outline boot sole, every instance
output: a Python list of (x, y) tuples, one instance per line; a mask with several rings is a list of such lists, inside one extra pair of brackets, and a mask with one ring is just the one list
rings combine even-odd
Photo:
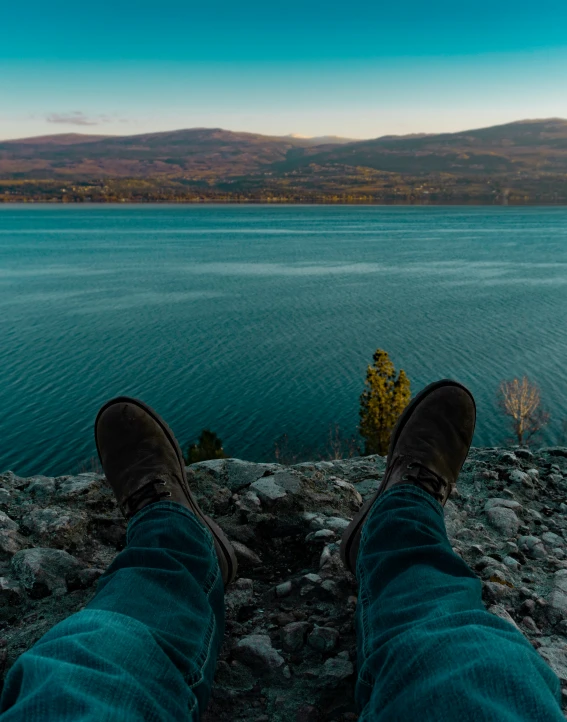
[(372, 506), (383, 490), (387, 477), (395, 446), (400, 434), (412, 413), (420, 402), (433, 391), (448, 386), (455, 386), (465, 391), (471, 398), (476, 409), (476, 404), (472, 395), (466, 387), (458, 382), (448, 379), (443, 379), (429, 385), (420, 391), (404, 410), (401, 415), (392, 434), (387, 455), (388, 461), (380, 486), (374, 495), (363, 504), (343, 534), (340, 550), (340, 555), (344, 565), (351, 573), (356, 574), (356, 569), (352, 569), (349, 559), (353, 543), (359, 538), (363, 524)]
[(99, 457), (102, 461), (96, 432), (99, 418), (106, 409), (115, 404), (125, 402), (138, 406), (151, 416), (161, 427), (176, 452), (182, 474), (182, 486), (196, 514), (210, 530), (213, 536), (218, 556), (222, 555), (227, 564), (228, 570), (227, 574), (228, 580), (225, 586), (231, 583), (236, 576), (238, 566), (234, 550), (225, 534), (213, 520), (202, 512), (189, 487), (183, 454), (173, 433), (163, 418), (145, 403), (137, 399), (125, 396), (121, 396), (113, 399), (102, 406), (97, 415), (95, 422), (95, 441)]

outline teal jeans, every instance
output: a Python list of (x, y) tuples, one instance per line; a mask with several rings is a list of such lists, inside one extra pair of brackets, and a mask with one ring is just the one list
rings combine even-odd
[(559, 679), (522, 634), (508, 622), (486, 611), (482, 601), (482, 583), (468, 566), (452, 549), (446, 533), (443, 507), (428, 493), (411, 484), (400, 484), (385, 493), (375, 503), (363, 528), (357, 566), (359, 593), (356, 618), (358, 641), (358, 676), (356, 698), (361, 714), (358, 722), (565, 722), (560, 703), (561, 695)]
[(29, 722), (177, 722), (198, 720), (208, 701), (218, 653), (224, 633), (224, 588), (211, 534), (190, 511), (175, 502), (162, 501), (145, 507), (129, 521), (126, 545), (99, 580), (95, 596), (85, 608), (56, 625), (31, 648), (20, 656), (8, 673), (0, 701), (0, 719), (4, 722), (15, 720)]
[[(507, 622), (488, 613), (481, 602), (481, 582), (451, 548), (446, 533), (442, 508), (429, 494), (412, 485), (400, 485), (388, 492), (374, 505), (363, 531), (357, 571), (360, 586), (357, 619), (359, 666), (356, 697), (361, 713), (360, 722), (563, 722), (560, 706), (560, 681), (520, 632)], [(207, 703), (224, 626), (223, 586), (211, 536), (190, 512), (173, 502), (159, 502), (144, 508), (129, 522), (127, 545), (100, 579), (95, 597), (84, 609), (58, 624), (18, 659), (8, 673), (0, 702), (0, 722), (175, 722), (197, 722)]]

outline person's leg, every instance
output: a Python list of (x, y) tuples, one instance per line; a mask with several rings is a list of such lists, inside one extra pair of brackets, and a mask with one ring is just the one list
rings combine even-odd
[(143, 508), (129, 521), (126, 548), (120, 552), (99, 581), (95, 596), (85, 608), (57, 625), (19, 658), (8, 672), (0, 701), (1, 721), (114, 722), (173, 722), (198, 720), (207, 704), (217, 656), (224, 632), (224, 585), (211, 533), (190, 510), (173, 501), (159, 501)]
[(362, 712), (358, 722), (415, 722), (559, 722), (564, 720), (560, 705), (560, 681), (522, 634), (509, 623), (487, 612), (481, 599), (481, 582), (467, 565), (452, 549), (446, 533), (442, 505), (426, 491), (412, 484), (397, 484), (381, 495), (374, 504), (362, 529), (357, 565), (359, 596), (357, 608), (358, 660), (357, 702)]

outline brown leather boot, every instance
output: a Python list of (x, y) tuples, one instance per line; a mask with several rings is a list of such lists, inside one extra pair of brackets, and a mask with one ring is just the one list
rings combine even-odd
[(427, 386), (411, 401), (401, 415), (392, 433), (384, 476), (376, 494), (365, 503), (344, 532), (340, 551), (342, 560), (348, 570), (355, 574), (361, 531), (371, 508), (378, 497), (397, 484), (413, 484), (427, 491), (444, 506), (454, 486), (468, 453), (474, 433), (476, 418), (476, 405), (471, 392), (459, 382), (443, 379)]
[(98, 453), (106, 478), (113, 490), (123, 514), (128, 519), (148, 504), (165, 499), (179, 503), (194, 513), (202, 523), (208, 527), (213, 536), (217, 555), (225, 586), (235, 579), (237, 568), (237, 562), (233, 548), (220, 527), (201, 511), (189, 488), (183, 455), (174, 435), (165, 422), (153, 409), (137, 399), (121, 396), (110, 400), (101, 407), (95, 420), (95, 439)]

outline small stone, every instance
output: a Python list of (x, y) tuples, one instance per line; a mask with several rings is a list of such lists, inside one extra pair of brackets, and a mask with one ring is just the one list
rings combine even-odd
[(493, 528), (500, 532), (506, 537), (515, 537), (518, 531), (520, 522), (514, 511), (510, 508), (500, 507), (492, 507), (486, 512), (488, 521)]
[(0, 488), (0, 504), (7, 504), (12, 500), (12, 496), (8, 490), (1, 487)]
[(309, 528), (314, 531), (318, 531), (324, 528), (325, 528), (325, 520), (321, 517), (315, 517), (310, 521)]
[(308, 534), (305, 539), (306, 542), (315, 541), (319, 541), (331, 539), (335, 537), (335, 532), (329, 529), (321, 529), (321, 530)]
[(521, 510), (522, 506), (519, 502), (515, 500), (497, 497), (486, 500), (488, 501), (485, 503), (484, 510), (487, 511), (495, 507), (502, 507), (511, 509), (515, 511)]
[(26, 546), (28, 543), (26, 539), (16, 531), (11, 529), (9, 530), (0, 530), (0, 551), (4, 553), (4, 556), (11, 557)]
[(503, 464), (511, 464), (513, 465), (518, 463), (518, 460), (514, 453), (506, 452), (500, 454), (497, 459), (498, 463)]
[(283, 658), (273, 647), (269, 636), (264, 634), (251, 634), (241, 639), (236, 645), (233, 651), (233, 655), (239, 660), (250, 667), (258, 674), (264, 674), (276, 671), (283, 667), (285, 663)]
[(561, 569), (554, 573), (554, 586), (548, 598), (549, 606), (549, 614), (556, 623), (562, 619), (567, 619), (567, 569)]
[(339, 637), (339, 633), (336, 629), (329, 627), (322, 627), (316, 626), (309, 636), (307, 641), (310, 647), (322, 653), (331, 651), (336, 645)]
[(232, 539), (231, 543), (234, 549), (238, 561), (245, 565), (247, 564), (253, 566), (261, 565), (262, 561), (256, 553), (240, 542)]
[(518, 545), (519, 549), (532, 559), (545, 559), (548, 555), (540, 538), (529, 535), (527, 536), (520, 536), (518, 539)]
[(506, 555), (503, 559), (503, 563), (513, 569), (517, 569), (520, 565), (520, 562), (516, 559), (512, 557)]
[(258, 480), (251, 484), (251, 489), (256, 493), (260, 500), (268, 505), (272, 505), (287, 496), (286, 491), (274, 481), (274, 476), (269, 476)]
[(320, 677), (321, 681), (324, 686), (332, 686), (336, 685), (352, 676), (354, 672), (354, 668), (350, 660), (338, 656), (333, 658), (330, 658), (324, 663)]
[(25, 597), (22, 587), (13, 580), (6, 577), (0, 577), (0, 606), (4, 607), (7, 606), (14, 606), (18, 605), (24, 601)]
[(489, 612), (498, 617), (505, 620), (517, 629), (519, 629), (515, 621), (504, 607), (500, 605), (496, 604), (489, 607), (488, 610)]
[(0, 511), (0, 531), (18, 531), (19, 527), (18, 523), (12, 519), (4, 512)]
[(325, 520), (325, 528), (326, 528), (338, 533), (343, 532), (348, 526), (350, 522), (348, 520), (338, 517), (330, 517)]
[(515, 456), (521, 459), (532, 461), (534, 457), (534, 455), (530, 450), (521, 448), (520, 449), (516, 449), (514, 452)]
[(290, 594), (292, 590), (292, 584), (289, 580), (275, 587), (275, 592), (277, 597), (284, 597)]
[(527, 628), (530, 631), (536, 633), (540, 633), (540, 631), (532, 617), (528, 616), (524, 616), (526, 617), (523, 617), (522, 622), (523, 626)]
[(304, 643), (305, 633), (309, 626), (308, 622), (292, 622), (281, 629), (281, 637), (283, 649), (292, 652), (298, 651), (303, 647)]
[(301, 584), (312, 584), (316, 585), (321, 584), (322, 580), (321, 576), (313, 573), (309, 573), (304, 575), (301, 580)]
[(509, 477), (510, 481), (525, 486), (532, 486), (532, 481), (530, 476), (524, 472), (523, 472), (518, 469), (514, 469), (509, 473)]
[(558, 535), (552, 532), (547, 531), (541, 535), (541, 539), (545, 544), (546, 546), (551, 547), (560, 547), (565, 545), (564, 539)]

